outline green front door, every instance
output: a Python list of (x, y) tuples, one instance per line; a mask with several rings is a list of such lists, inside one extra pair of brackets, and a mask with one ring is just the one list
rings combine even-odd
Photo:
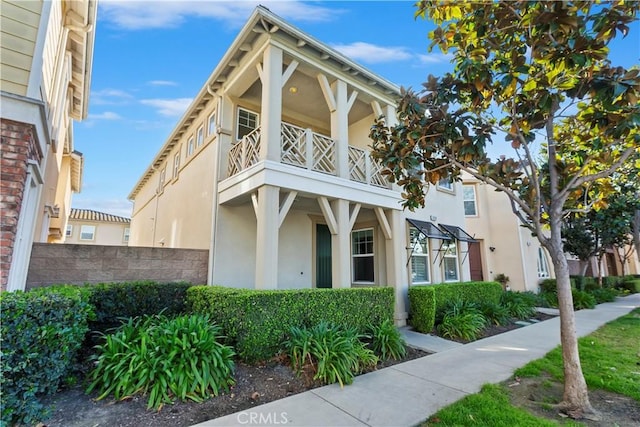
[(332, 288), (332, 273), (331, 250), (331, 234), (327, 225), (323, 224), (316, 224), (316, 288)]

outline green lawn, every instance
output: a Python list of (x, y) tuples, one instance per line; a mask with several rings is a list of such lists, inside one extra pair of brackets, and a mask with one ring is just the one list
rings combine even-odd
[[(640, 401), (640, 370), (637, 364), (640, 353), (640, 308), (603, 326), (588, 336), (579, 339), (579, 345), (583, 372), (588, 385), (592, 389), (599, 388), (628, 396)], [(436, 413), (425, 422), (422, 427), (433, 426), (498, 426), (513, 427), (556, 426), (560, 424), (555, 421), (537, 417), (525, 410), (510, 404), (508, 388), (501, 385), (486, 384), (479, 393), (468, 396)], [(531, 362), (515, 372), (516, 377), (541, 377), (550, 375), (555, 380), (562, 381), (563, 377), (560, 346), (541, 358)], [(570, 420), (561, 425), (581, 425)]]

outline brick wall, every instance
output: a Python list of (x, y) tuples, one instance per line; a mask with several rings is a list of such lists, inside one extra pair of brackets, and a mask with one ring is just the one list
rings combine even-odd
[(17, 227), (22, 205), (22, 201), (27, 174), (28, 160), (33, 160), (39, 164), (42, 157), (38, 149), (33, 126), (23, 123), (2, 119), (0, 125), (0, 144), (1, 148), (0, 167), (0, 287), (2, 291), (6, 290), (8, 277), (13, 255), (13, 251), (16, 235)]
[(161, 282), (184, 281), (196, 284), (206, 284), (208, 269), (208, 250), (111, 246), (34, 243), (27, 278), (26, 289), (56, 284), (76, 284), (146, 280), (152, 280)]

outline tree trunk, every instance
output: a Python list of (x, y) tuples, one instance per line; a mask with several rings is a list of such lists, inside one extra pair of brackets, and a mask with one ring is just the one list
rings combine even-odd
[(589, 264), (590, 260), (580, 260), (580, 276), (584, 277), (586, 274)]
[(640, 209), (636, 209), (632, 222), (632, 229), (633, 243), (638, 261), (640, 262)]
[(564, 389), (563, 400), (560, 404), (561, 409), (572, 418), (597, 418), (596, 412), (590, 403), (588, 395), (588, 390), (581, 366), (579, 355), (574, 309), (568, 264), (563, 248), (561, 233), (561, 212), (559, 208), (556, 216), (550, 213), (551, 231), (548, 248), (554, 266), (557, 284), (558, 304), (560, 314), (561, 336), (564, 376)]

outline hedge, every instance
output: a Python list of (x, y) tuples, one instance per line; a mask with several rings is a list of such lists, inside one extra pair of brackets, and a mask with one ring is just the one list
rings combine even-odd
[(621, 289), (625, 289), (632, 293), (640, 293), (640, 279), (632, 279), (626, 278), (625, 280), (617, 285), (617, 288)]
[(213, 320), (221, 325), (228, 339), (243, 359), (251, 362), (268, 359), (279, 352), (292, 326), (314, 326), (322, 321), (329, 321), (335, 324), (355, 328), (361, 332), (365, 332), (369, 324), (379, 324), (386, 320), (393, 320), (394, 306), (394, 289), (389, 287), (329, 289), (275, 290), (259, 290), (237, 289), (213, 286), (194, 286), (187, 291), (187, 304), (194, 313), (210, 314)]
[(409, 294), (411, 325), (420, 332), (431, 332), (437, 316), (446, 306), (450, 302), (457, 300), (467, 301), (481, 303), (492, 303), (499, 304), (503, 289), (502, 285), (498, 282), (493, 281), (489, 282), (473, 282), (443, 283), (439, 284), (419, 286), (413, 286), (409, 288)]
[(92, 308), (88, 301), (88, 295), (80, 288), (67, 286), (61, 287), (40, 289), (29, 292), (4, 292), (0, 294), (0, 302), (2, 309), (0, 313), (0, 338), (2, 342), (2, 366), (0, 372), (0, 388), (2, 395), (2, 425), (34, 425), (46, 417), (49, 410), (40, 403), (39, 398), (56, 392), (59, 386), (69, 373), (79, 349), (88, 330), (88, 321), (92, 314)]
[(85, 286), (90, 290), (90, 302), (95, 307), (96, 319), (90, 326), (95, 330), (103, 330), (120, 324), (122, 319), (145, 315), (152, 315), (162, 313), (171, 316), (185, 313), (186, 290), (193, 284), (183, 282), (165, 283), (160, 283), (153, 281), (138, 281), (136, 282), (110, 283), (103, 283)]

